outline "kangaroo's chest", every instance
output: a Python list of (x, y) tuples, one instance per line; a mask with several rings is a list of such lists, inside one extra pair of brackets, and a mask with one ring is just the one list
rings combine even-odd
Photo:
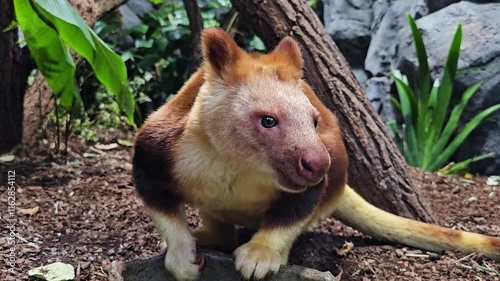
[(201, 209), (226, 222), (235, 224), (248, 225), (255, 225), (277, 197), (279, 192), (272, 179), (264, 173), (244, 166), (240, 161), (228, 161), (220, 157), (216, 152), (203, 150), (193, 145), (184, 144), (174, 166), (174, 174), (178, 176), (179, 190), (186, 203)]

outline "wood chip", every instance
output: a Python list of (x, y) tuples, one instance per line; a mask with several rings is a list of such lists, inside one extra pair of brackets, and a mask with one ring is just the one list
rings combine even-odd
[(0, 157), (0, 161), (1, 163), (5, 163), (13, 161), (15, 158), (15, 156), (13, 155), (1, 155)]
[(36, 214), (40, 209), (39, 206), (34, 206), (36, 207), (25, 209), (19, 208), (18, 211), (19, 214), (27, 215), (31, 216)]
[(26, 189), (32, 191), (36, 191), (38, 192), (43, 190), (43, 187), (41, 186), (27, 186)]
[(341, 249), (337, 249), (336, 251), (338, 255), (343, 256), (350, 252), (354, 249), (354, 245), (353, 243), (349, 241), (345, 241)]

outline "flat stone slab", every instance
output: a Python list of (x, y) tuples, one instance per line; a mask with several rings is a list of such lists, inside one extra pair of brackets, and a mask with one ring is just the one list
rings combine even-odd
[[(138, 259), (125, 262), (119, 261), (115, 261), (111, 264), (108, 276), (109, 281), (176, 281), (174, 277), (165, 270), (164, 263), (164, 254), (147, 259)], [(234, 261), (231, 256), (217, 252), (206, 250), (199, 250), (199, 253), (205, 257), (205, 267), (200, 276), (199, 281), (241, 281), (242, 279), (235, 269)], [(322, 272), (312, 269), (299, 266), (292, 266), (284, 265), (276, 275), (266, 280), (279, 281), (334, 281), (337, 279), (329, 272)]]

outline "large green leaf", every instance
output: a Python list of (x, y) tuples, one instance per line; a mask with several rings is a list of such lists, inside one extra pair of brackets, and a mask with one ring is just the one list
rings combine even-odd
[(439, 110), (448, 110), (437, 106), (438, 99), (437, 99), (440, 82), (436, 79), (434, 82), (431, 92), (429, 96), (428, 103), (426, 107), (427, 109), (425, 113), (424, 120), (425, 134), (424, 132), (425, 143), (423, 160), (421, 168), (427, 171), (428, 166), (433, 160), (434, 156), (432, 156), (431, 152), (434, 147), (436, 140), (432, 135), (432, 133), (434, 118), (433, 120), (435, 114), (434, 111)]
[(427, 57), (426, 49), (420, 32), (412, 16), (409, 14), (407, 15), (412, 35), (416, 53), (419, 65), (418, 66), (418, 81), (420, 88), (418, 94), (423, 101), (424, 104), (426, 104), (427, 98), (430, 91), (432, 78), (428, 64)]
[(437, 105), (439, 106), (439, 110), (434, 110), (433, 123), (430, 134), (430, 138), (433, 140), (437, 140), (443, 128), (443, 124), (446, 119), (448, 108), (451, 98), (457, 67), (460, 52), (460, 48), (462, 37), (462, 30), (461, 25), (459, 25), (452, 41), (444, 69), (437, 96)]
[(418, 151), (422, 153), (425, 149), (425, 142), (427, 133), (426, 125), (427, 123), (425, 117), (426, 113), (429, 112), (428, 107), (428, 102), (432, 79), (430, 70), (428, 65), (426, 49), (420, 32), (412, 16), (409, 14), (407, 15), (413, 39), (416, 54), (418, 61), (418, 83), (419, 87), (416, 87), (416, 105), (418, 112), (415, 112), (414, 117), (414, 122), (416, 132)]
[[(19, 25), (31, 40), (27, 42), (31, 52), (38, 57), (36, 61), (50, 85), (61, 100), (61, 104), (67, 109), (72, 106), (73, 97), (81, 98), (74, 81), (75, 66), (66, 48), (66, 44), (87, 60), (93, 69), (99, 81), (114, 94), (121, 109), (127, 115), (129, 123), (133, 124), (135, 101), (127, 86), (126, 68), (123, 60), (106, 45), (88, 26), (67, 1), (63, 0), (34, 0), (24, 1), (16, 0), (16, 14), (18, 9), (25, 20)], [(50, 42), (45, 46), (36, 41)], [(49, 70), (57, 68), (57, 72)], [(70, 64), (71, 69), (65, 65)]]
[(470, 165), (471, 163), (479, 161), (485, 159), (494, 157), (496, 155), (493, 153), (488, 153), (486, 154), (485, 154), (473, 157), (454, 164), (449, 167), (448, 166), (444, 168), (439, 170), (439, 172), (447, 174), (453, 174), (465, 171)]
[(96, 59), (90, 63), (96, 74), (96, 77), (109, 89), (113, 92), (121, 109), (124, 110), (129, 121), (132, 125), (134, 119), (135, 101), (134, 97), (127, 87), (127, 79), (126, 68), (124, 63), (120, 56), (115, 53), (92, 31), (91, 32), (92, 36), (96, 45)]
[(79, 54), (86, 58), (88, 60), (93, 57), (95, 46), (90, 33), (90, 29), (80, 16), (66, 0), (29, 0), (39, 16), (47, 22), (50, 22), (52, 26), (63, 40), (66, 43)]
[(23, 31), (30, 52), (39, 68), (56, 96), (60, 98), (60, 103), (66, 110), (71, 110), (75, 100), (78, 104), (80, 100), (79, 91), (74, 79), (76, 69), (73, 61), (64, 43), (60, 38), (57, 32), (52, 28), (43, 20), (37, 16), (36, 12), (29, 1), (14, 0), (15, 10), (17, 19)]
[(89, 62), (95, 73), (98, 80), (112, 92), (113, 92), (121, 109), (126, 113), (129, 123), (133, 124), (135, 105), (135, 101), (126, 84), (127, 81), (126, 68), (124, 63), (120, 56), (115, 53), (88, 27), (67, 1), (55, 0), (31, 0), (36, 6), (39, 11), (40, 16), (45, 18), (52, 23), (59, 34), (64, 41), (66, 43)]
[(444, 151), (440, 153), (429, 167), (429, 171), (434, 171), (442, 167), (445, 163), (458, 148), (473, 130), (487, 117), (495, 111), (500, 109), (500, 104), (489, 107), (471, 119), (457, 135), (452, 142), (448, 145)]
[(470, 99), (479, 88), (482, 84), (482, 81), (479, 81), (467, 89), (463, 94), (461, 102), (455, 106), (450, 115), (446, 125), (443, 130), (437, 141), (434, 145), (431, 154), (433, 155), (437, 155), (442, 152), (449, 140), (452, 134), (458, 126), (460, 118), (465, 107), (468, 103)]
[(406, 158), (411, 165), (418, 165), (419, 161), (418, 156), (419, 158), (418, 148), (416, 140), (415, 128), (413, 123), (414, 119), (413, 115), (416, 114), (414, 104), (415, 106), (414, 96), (413, 92), (407, 84), (399, 78), (393, 75), (395, 81), (398, 92), (400, 103), (401, 108), (401, 112), (403, 116), (404, 123), (403, 130), (403, 136), (404, 142), (407, 146), (403, 152)]

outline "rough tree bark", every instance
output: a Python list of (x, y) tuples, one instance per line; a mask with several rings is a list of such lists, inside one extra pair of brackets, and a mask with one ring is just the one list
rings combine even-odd
[(33, 65), (30, 61), (29, 54), (24, 54), (17, 43), (18, 37), (17, 28), (4, 32), (3, 31), (15, 18), (14, 5), (12, 0), (0, 1), (0, 153), (8, 152), (21, 142), (22, 136), (22, 127), (20, 126), (23, 116), (23, 105), (22, 101), (24, 92), (26, 88), (26, 78), (31, 70)]
[[(32, 144), (36, 139), (36, 133), (43, 121), (46, 115), (54, 109), (54, 101), (52, 97), (52, 91), (45, 80), (42, 74), (38, 72), (33, 83), (26, 92), (24, 100), (24, 111), (22, 137), (22, 143), (26, 145)], [(105, 13), (125, 2), (125, 0), (71, 0), (69, 1), (82, 17), (88, 25), (93, 25), (98, 18)]]
[(381, 120), (372, 107), (352, 73), (346, 61), (312, 9), (302, 0), (253, 0), (243, 1), (233, 0), (232, 4), (251, 25), (256, 34), (261, 37), (267, 46), (274, 46), (285, 36), (291, 36), (300, 44), (305, 63), (305, 78), (325, 105), (335, 113), (341, 125), (350, 160), (349, 171), (349, 183), (367, 200), (379, 207), (393, 213), (428, 222), (435, 222), (429, 208), (423, 204), (413, 186), (404, 160), (393, 141), (388, 135)]

